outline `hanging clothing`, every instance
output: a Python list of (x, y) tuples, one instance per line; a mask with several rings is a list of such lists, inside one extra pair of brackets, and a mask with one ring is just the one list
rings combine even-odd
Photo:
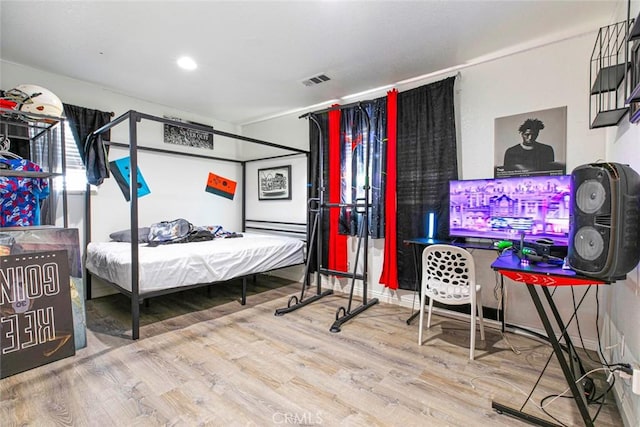
[(105, 179), (110, 177), (110, 171), (108, 163), (108, 146), (103, 142), (102, 134), (91, 134), (87, 137), (84, 151), (85, 153), (83, 160), (86, 169), (87, 183), (94, 185), (101, 185)]
[(108, 154), (108, 146), (103, 141), (110, 141), (110, 130), (98, 135), (92, 135), (94, 131), (109, 123), (111, 119), (111, 113), (68, 104), (63, 104), (65, 115), (67, 118), (81, 158), (86, 169), (87, 181), (93, 185), (101, 185), (104, 179), (109, 177)]
[[(0, 176), (0, 227), (27, 226), (40, 225), (40, 202), (49, 196), (49, 180), (44, 178), (28, 177)], [(41, 172), (42, 170), (39, 165), (29, 160), (23, 159), (8, 159), (0, 158), (0, 164), (14, 171), (28, 171)]]

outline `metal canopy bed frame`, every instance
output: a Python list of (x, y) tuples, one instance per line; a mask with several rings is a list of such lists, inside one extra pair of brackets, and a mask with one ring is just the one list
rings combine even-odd
[[(147, 298), (214, 284), (215, 283), (204, 283), (154, 291), (141, 295), (139, 287), (139, 240), (137, 231), (139, 227), (138, 214), (138, 194), (134, 189), (138, 189), (137, 169), (138, 171), (138, 151), (147, 151), (163, 153), (175, 156), (195, 157), (242, 164), (242, 232), (248, 229), (279, 232), (306, 240), (306, 223), (300, 223), (251, 220), (246, 218), (246, 163), (287, 157), (305, 155), (309, 165), (309, 152), (307, 151), (218, 130), (206, 126), (167, 119), (131, 110), (118, 117), (106, 125), (94, 131), (92, 135), (99, 135), (123, 123), (128, 123), (129, 137), (129, 144), (113, 142), (105, 142), (106, 145), (129, 148), (131, 174), (130, 179), (130, 196), (131, 266), (131, 291), (111, 282), (104, 281), (122, 293), (130, 297), (132, 322), (132, 339), (139, 339), (140, 304)], [(212, 134), (276, 149), (280, 154), (267, 157), (251, 158), (247, 153), (244, 160), (224, 158), (187, 152), (181, 152), (138, 145), (137, 126), (143, 120), (156, 122)], [(91, 240), (91, 204), (89, 190), (85, 198), (86, 219), (85, 224), (85, 252)], [(85, 294), (87, 299), (91, 299), (91, 274), (85, 267)], [(246, 283), (248, 275), (255, 278), (256, 273), (232, 278), (242, 280), (242, 305), (246, 303)]]

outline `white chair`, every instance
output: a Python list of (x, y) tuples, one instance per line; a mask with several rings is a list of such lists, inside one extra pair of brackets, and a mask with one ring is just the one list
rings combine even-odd
[(422, 256), (422, 274), (421, 287), (418, 344), (422, 345), (423, 320), (425, 307), (425, 298), (429, 297), (427, 328), (430, 328), (431, 322), (432, 309), (434, 300), (446, 305), (454, 305), (471, 304), (470, 354), (470, 360), (474, 359), (476, 325), (476, 309), (478, 314), (481, 340), (485, 340), (481, 300), (480, 296), (481, 286), (475, 282), (475, 265), (472, 255), (465, 249), (450, 245), (437, 244), (428, 246), (424, 250)]

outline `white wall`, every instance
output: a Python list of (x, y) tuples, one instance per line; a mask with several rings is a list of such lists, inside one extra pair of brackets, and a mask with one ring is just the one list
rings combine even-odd
[[(297, 222), (306, 223), (307, 179), (307, 166), (308, 156), (301, 154), (295, 156), (279, 158), (257, 162), (249, 162), (246, 168), (248, 186), (247, 184), (246, 215), (247, 219), (260, 219), (270, 221)], [(260, 126), (242, 128), (242, 135), (302, 150), (308, 151), (308, 135), (306, 120), (296, 120), (288, 121), (283, 127), (278, 120), (261, 122)], [(272, 167), (285, 166), (290, 164), (292, 168), (291, 182), (293, 186), (291, 200), (259, 200), (257, 183), (258, 169)]]
[[(257, 220), (287, 222), (306, 223), (306, 216), (305, 212), (307, 193), (307, 156), (303, 154), (296, 156), (247, 163), (246, 169), (247, 179), (246, 220)], [(291, 200), (259, 200), (258, 193), (258, 169), (276, 167), (291, 166), (291, 183), (293, 183)]]
[(244, 136), (262, 139), (263, 140), (276, 142), (280, 144), (305, 150), (309, 150), (308, 123), (307, 119), (299, 119), (299, 114), (292, 114), (270, 120), (263, 121), (250, 125), (242, 126), (242, 132)]

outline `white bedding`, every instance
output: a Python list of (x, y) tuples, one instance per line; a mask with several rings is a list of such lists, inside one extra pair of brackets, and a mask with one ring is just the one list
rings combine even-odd
[[(243, 237), (235, 238), (217, 238), (210, 241), (161, 245), (156, 247), (149, 247), (145, 244), (139, 245), (139, 294), (172, 288), (227, 280), (245, 275), (263, 272), (304, 262), (303, 243), (300, 239), (259, 234), (243, 233)], [(131, 292), (131, 254), (130, 243), (120, 242), (90, 242), (87, 249), (86, 267), (91, 273), (118, 285)]]

